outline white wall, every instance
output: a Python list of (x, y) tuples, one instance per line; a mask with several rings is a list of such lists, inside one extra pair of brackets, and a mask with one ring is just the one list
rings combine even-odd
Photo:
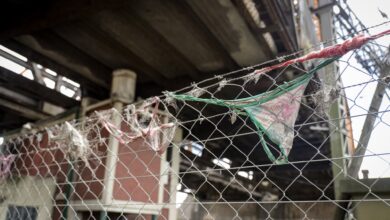
[(53, 204), (53, 195), (55, 191), (55, 183), (54, 179), (48, 178), (43, 178), (31, 177), (28, 176), (19, 178), (14, 178), (7, 180), (0, 180), (5, 182), (0, 182), (0, 194), (1, 200), (5, 199), (0, 205), (0, 220), (5, 220), (6, 218), (7, 210), (9, 205), (37, 207), (37, 220), (51, 219), (52, 210)]

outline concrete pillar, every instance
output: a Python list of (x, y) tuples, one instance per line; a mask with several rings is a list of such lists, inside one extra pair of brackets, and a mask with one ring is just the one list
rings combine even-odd
[[(331, 105), (328, 113), (329, 119), (332, 123), (329, 123), (330, 140), (331, 148), (331, 158), (341, 158), (344, 156), (343, 149), (343, 138), (341, 132), (341, 122), (337, 119), (341, 118), (340, 105), (339, 100)], [(321, 32), (321, 41), (329, 42), (323, 46), (329, 46), (333, 44), (332, 40), (335, 36), (334, 32), (332, 7), (326, 9), (319, 13)], [(333, 160), (332, 163), (332, 172), (335, 179), (334, 183), (335, 199), (341, 199), (341, 193), (339, 187), (340, 179), (344, 177), (346, 173), (345, 170), (345, 164), (343, 160)], [(329, 64), (324, 69), (325, 73), (320, 74), (320, 78), (325, 85), (332, 87), (337, 85), (338, 81), (338, 72), (336, 64)], [(331, 0), (326, 0), (319, 3), (319, 7), (329, 4), (331, 4)]]
[(120, 102), (128, 104), (133, 102), (135, 97), (136, 79), (136, 73), (130, 70), (124, 69), (118, 69), (113, 72), (113, 77), (111, 89), (111, 98), (114, 104), (116, 103), (114, 102)]
[[(112, 121), (115, 127), (120, 127), (121, 123), (121, 114), (124, 103), (125, 105), (134, 101), (136, 84), (136, 73), (130, 70), (122, 69), (113, 71), (113, 76), (111, 92), (111, 97), (113, 106), (119, 114), (112, 114)], [(118, 158), (118, 151), (119, 143), (117, 139), (112, 135), (111, 135), (109, 139), (107, 155), (105, 176), (104, 179), (104, 189), (102, 199), (103, 205), (111, 204), (112, 200), (113, 190), (116, 172), (116, 166)]]
[(183, 132), (181, 128), (177, 128), (175, 134), (173, 141), (172, 152), (172, 157), (171, 166), (172, 172), (170, 176), (171, 181), (170, 186), (169, 193), (170, 191), (170, 197), (169, 202), (171, 203), (169, 207), (169, 213), (168, 220), (176, 220), (177, 218), (176, 198), (177, 190), (177, 186), (179, 181), (180, 161), (180, 144), (183, 138)]

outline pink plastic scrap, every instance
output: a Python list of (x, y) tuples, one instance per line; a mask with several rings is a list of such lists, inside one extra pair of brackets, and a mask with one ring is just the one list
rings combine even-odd
[(14, 161), (16, 157), (15, 155), (11, 154), (10, 154), (6, 156), (4, 155), (0, 155), (0, 179), (4, 179), (4, 178), (8, 177), (9, 174), (11, 170), (11, 166)]
[[(160, 99), (156, 97), (149, 102), (147, 102), (139, 108), (136, 109), (134, 105), (130, 105), (126, 110), (126, 118), (124, 119), (125, 123), (129, 126), (129, 131), (124, 132), (120, 129), (121, 125), (115, 125), (109, 117), (104, 117), (102, 113), (96, 112), (101, 122), (108, 132), (114, 137), (122, 144), (127, 144), (139, 138), (143, 138), (146, 145), (155, 151), (160, 152), (164, 150), (173, 138), (174, 132), (176, 127), (175, 123), (171, 122), (167, 123), (162, 123), (160, 119), (159, 112), (159, 107)], [(119, 114), (119, 113), (114, 111), (114, 114)]]

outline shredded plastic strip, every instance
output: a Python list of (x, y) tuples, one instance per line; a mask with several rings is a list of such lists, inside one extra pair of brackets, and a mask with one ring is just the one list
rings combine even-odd
[[(336, 56), (335, 58), (327, 59), (311, 70), (303, 75), (291, 81), (281, 85), (270, 91), (250, 97), (232, 100), (225, 100), (214, 98), (209, 99), (205, 98), (201, 98), (183, 94), (167, 93), (167, 96), (183, 101), (191, 101), (200, 102), (222, 106), (231, 109), (235, 112), (246, 115), (249, 117), (258, 130), (258, 135), (264, 150), (271, 161), (277, 164), (284, 164), (288, 162), (286, 148), (291, 148), (288, 146), (283, 147), (281, 141), (275, 141), (275, 136), (268, 130), (272, 129), (272, 125), (265, 127), (255, 112), (259, 110), (263, 104), (267, 105), (268, 102), (286, 94), (301, 86), (302, 86), (301, 90), (305, 90), (307, 84), (315, 73), (322, 68), (338, 59)], [(265, 141), (263, 135), (265, 135), (272, 140), (274, 140), (281, 152), (281, 157), (276, 158), (272, 153)], [(296, 114), (293, 120), (295, 123)], [(294, 111), (299, 111), (296, 107)], [(289, 106), (281, 106), (286, 108)], [(288, 144), (292, 146), (292, 142)], [(289, 127), (294, 126), (290, 124)]]

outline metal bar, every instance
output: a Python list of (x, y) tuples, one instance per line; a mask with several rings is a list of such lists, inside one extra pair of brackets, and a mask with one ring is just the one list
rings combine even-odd
[[(245, 194), (256, 197), (261, 198), (264, 196), (263, 192), (254, 191), (249, 189), (249, 186), (247, 186), (242, 183), (236, 178), (232, 179), (228, 179), (224, 176), (221, 176), (219, 173), (215, 172), (209, 172), (207, 176), (207, 177), (203, 174), (198, 172), (194, 172), (191, 174), (199, 176), (202, 178), (207, 178), (207, 181), (210, 181), (216, 183), (222, 184), (224, 187), (233, 189)], [(183, 162), (182, 164), (183, 168), (185, 165), (185, 169), (191, 171), (197, 171), (191, 167), (191, 164), (187, 164), (187, 162)]]
[(32, 69), (32, 65), (31, 67), (30, 63), (24, 61), (4, 51), (0, 49), (0, 56), (5, 58), (17, 64), (26, 68), (27, 69)]
[(66, 177), (67, 181), (67, 185), (65, 187), (65, 205), (63, 209), (62, 210), (62, 219), (67, 220), (69, 215), (68, 215), (70, 204), (70, 199), (73, 192), (73, 188), (72, 183), (74, 176), (74, 169), (73, 162), (71, 161), (69, 161), (68, 165), (68, 169)]
[[(173, 141), (172, 151), (171, 162), (170, 167), (171, 165), (170, 184), (170, 190), (169, 188), (170, 194), (170, 203), (174, 204), (176, 203), (176, 199), (177, 187), (179, 181), (180, 163), (180, 142), (182, 141), (183, 137), (183, 132), (181, 128), (177, 128)], [(169, 212), (168, 219), (171, 220), (176, 220), (177, 218), (177, 210), (175, 206), (170, 206), (169, 208)]]
[(41, 69), (39, 69), (37, 64), (35, 63), (31, 63), (32, 69), (31, 69), (33, 73), (34, 77), (35, 80), (41, 84), (45, 85), (44, 80), (43, 82), (43, 77)]
[[(364, 156), (373, 130), (374, 126), (385, 92), (388, 85), (386, 83), (379, 81), (378, 83), (371, 102), (367, 116), (364, 123), (363, 128), (361, 135), (359, 139), (358, 145), (355, 151), (354, 156), (349, 166), (348, 173), (351, 177), (357, 178), (358, 176), (359, 170), (364, 158), (359, 156)], [(380, 74), (379, 79), (382, 79), (390, 75), (390, 65), (388, 65), (386, 61), (381, 70)]]
[[(70, 200), (72, 196), (74, 188), (72, 185), (72, 182), (75, 181), (75, 170), (74, 161), (70, 160), (68, 162), (68, 167), (66, 179), (67, 179), (67, 184), (65, 190), (65, 204), (66, 204), (63, 210), (62, 211), (62, 215), (64, 219), (64, 220), (68, 220), (69, 216), (69, 211), (70, 213), (69, 207), (71, 206), (70, 204)], [(77, 107), (76, 113), (75, 115), (75, 119), (79, 119), (80, 117), (81, 110), (80, 107)]]

